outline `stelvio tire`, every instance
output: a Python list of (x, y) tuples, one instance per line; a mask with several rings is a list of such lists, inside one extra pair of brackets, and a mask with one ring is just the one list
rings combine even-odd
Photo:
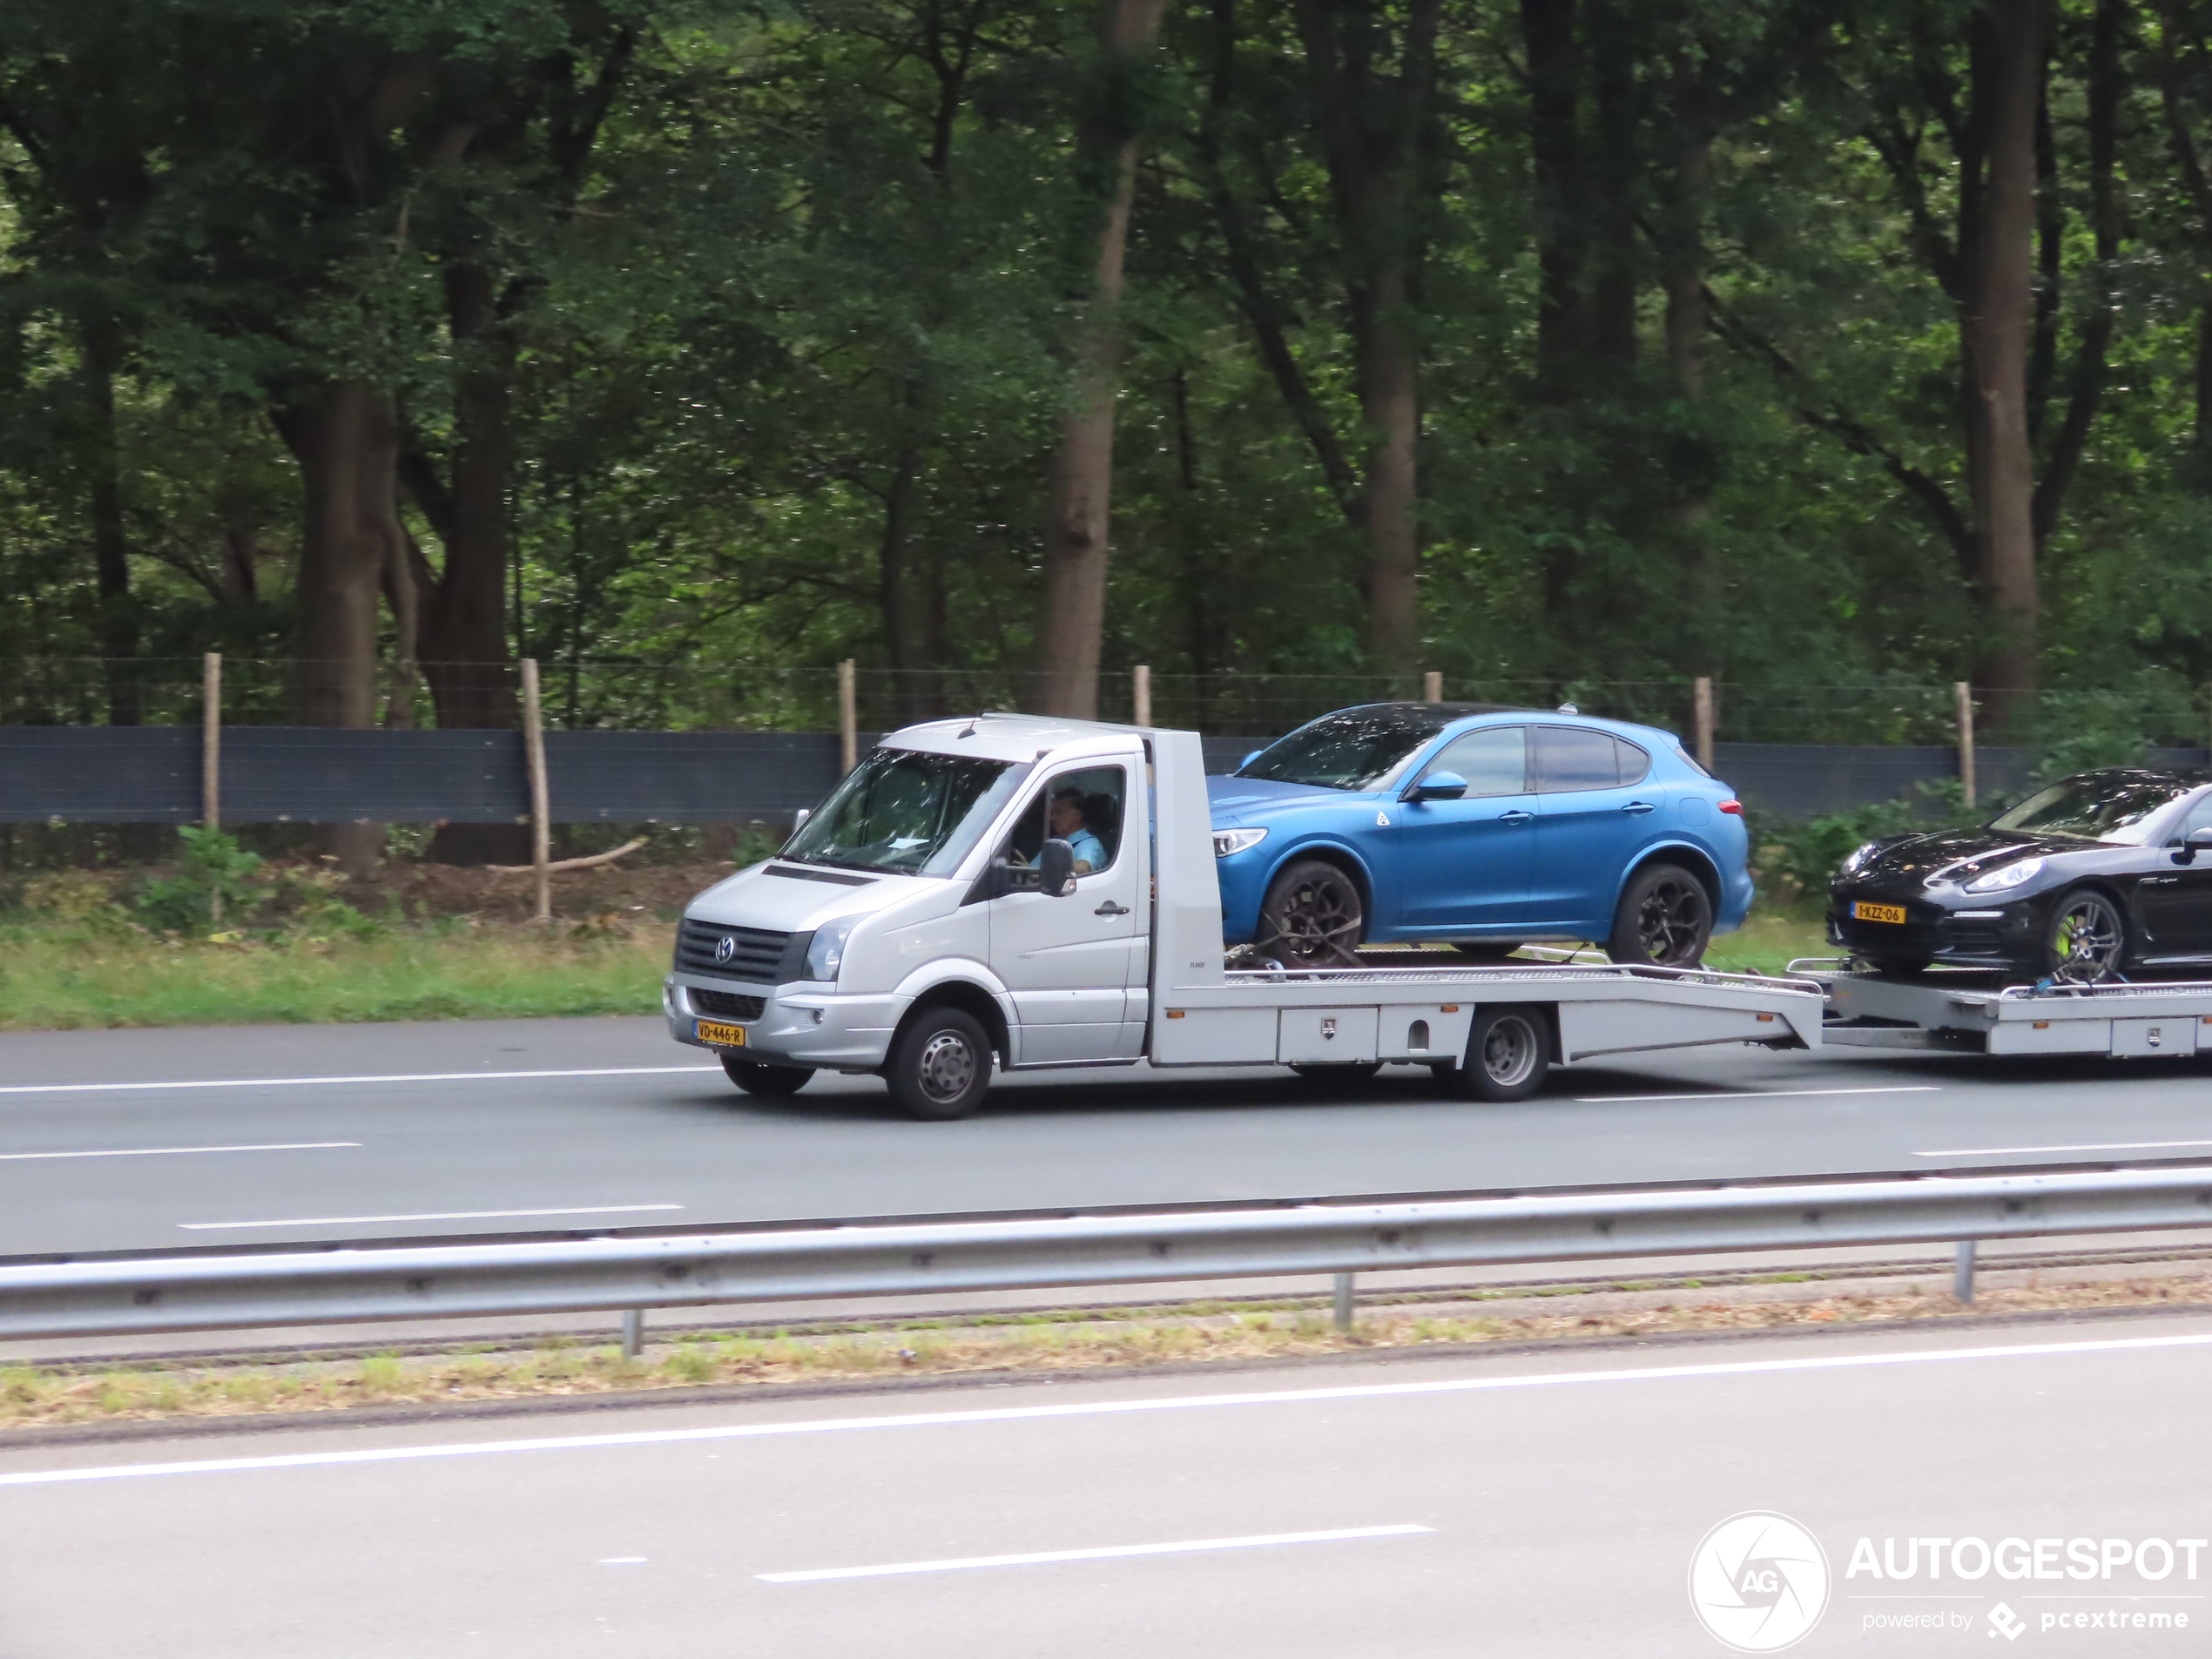
[(911, 1117), (926, 1121), (948, 1121), (967, 1116), (975, 1109), (990, 1084), (993, 1048), (981, 1022), (957, 1007), (927, 1008), (910, 1017), (894, 1042), (883, 1072), (893, 1099)]
[(1547, 1078), (1552, 1046), (1550, 1023), (1541, 1008), (1522, 1004), (1501, 1004), (1480, 1009), (1472, 1024), (1467, 1052), (1457, 1069), (1438, 1075), (1467, 1097), (1500, 1103), (1522, 1100), (1534, 1094)]
[(1713, 921), (1712, 903), (1702, 882), (1691, 872), (1674, 864), (1651, 863), (1636, 871), (1627, 884), (1617, 907), (1607, 951), (1615, 963), (1689, 968), (1698, 966), (1710, 941)]
[(787, 1097), (799, 1092), (813, 1076), (813, 1068), (762, 1063), (725, 1054), (720, 1056), (722, 1065), (730, 1081), (747, 1095), (763, 1097)]

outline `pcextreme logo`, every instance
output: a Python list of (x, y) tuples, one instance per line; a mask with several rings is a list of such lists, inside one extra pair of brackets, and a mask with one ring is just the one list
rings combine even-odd
[(1750, 1654), (1777, 1653), (1796, 1644), (1816, 1628), (1830, 1600), (1831, 1571), (1824, 1551), (1811, 1532), (1790, 1518), (1772, 1512), (1750, 1511), (1729, 1517), (1709, 1530), (1693, 1552), (1689, 1571), (1689, 1596), (1696, 1616), (1710, 1635), (1734, 1651)]

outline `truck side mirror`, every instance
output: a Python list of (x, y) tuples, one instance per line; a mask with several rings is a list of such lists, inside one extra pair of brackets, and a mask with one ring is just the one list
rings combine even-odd
[(813, 808), (799, 808), (796, 813), (793, 819), (792, 833), (794, 836), (803, 828), (812, 815)]
[(1051, 839), (1044, 841), (1038, 858), (1039, 889), (1049, 897), (1067, 897), (1076, 890), (1076, 880), (1074, 870), (1075, 856), (1071, 845), (1063, 840)]
[(1416, 787), (1413, 798), (1418, 801), (1455, 799), (1465, 798), (1470, 786), (1463, 777), (1449, 772), (1436, 772), (1424, 778)]

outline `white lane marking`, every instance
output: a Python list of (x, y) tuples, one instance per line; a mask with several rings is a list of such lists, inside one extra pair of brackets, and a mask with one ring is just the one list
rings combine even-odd
[(2212, 1332), (2165, 1336), (1787, 1359), (1285, 1390), (746, 1424), (482, 1442), (384, 1447), (173, 1462), (0, 1473), (0, 1487), (201, 1474), (371, 1464), (536, 1452), (671, 1445), (794, 1435), (1133, 1414), (1186, 1410), (1400, 1398), (1582, 1385), (1743, 1376), (2022, 1358), (2114, 1353), (2212, 1345)]
[(760, 1581), (777, 1583), (809, 1582), (978, 1568), (1047, 1564), (1429, 1534), (1435, 1529), (1418, 1524), (1395, 1524), (1371, 1527), (962, 1558), (860, 1567), (810, 1569), (754, 1575)]
[(364, 1143), (350, 1142), (336, 1142), (200, 1146), (0, 1153), (0, 1162), (129, 1157), (269, 1152), (314, 1150), (358, 1149)]
[(1973, 1156), (1992, 1156), (2018, 1154), (2147, 1150), (2163, 1148), (2188, 1148), (2212, 1146), (2212, 1140), (2199, 1139), (2112, 1143), (2096, 1143), (1946, 1150), (1919, 1152), (1914, 1156), (1925, 1158)]
[(586, 1069), (459, 1072), (438, 1074), (399, 1074), (217, 1080), (192, 1080), (0, 1086), (0, 1096), (68, 1093), (346, 1085), (596, 1077), (718, 1072), (720, 1066), (664, 1065)]
[(604, 1558), (596, 1564), (605, 1565), (628, 1565), (646, 1564), (648, 1558), (641, 1557), (622, 1557), (618, 1558)]
[(1695, 1093), (1575, 1097), (1576, 1103), (1603, 1103), (1629, 1102), (1671, 1102), (1701, 1100), (1743, 1100), (1807, 1096), (1871, 1095), (1915, 1092), (1941, 1092), (1941, 1085), (1912, 1085), (1839, 1089), (1816, 1089), (1764, 1091), (1708, 1091)]
[(685, 1208), (678, 1203), (524, 1209), (467, 1212), (451, 1212), (189, 1223), (177, 1224), (181, 1230), (227, 1230), (319, 1225), (345, 1225), (388, 1223), (523, 1217), (674, 1211)]

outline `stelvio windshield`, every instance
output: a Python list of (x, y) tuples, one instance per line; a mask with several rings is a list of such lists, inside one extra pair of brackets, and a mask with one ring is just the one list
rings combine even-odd
[(2129, 844), (2139, 844), (2149, 829), (2149, 822), (2162, 808), (2188, 792), (2192, 786), (2180, 780), (2126, 774), (2105, 774), (2073, 779), (2048, 786), (1992, 820), (1990, 827), (1998, 830)]
[(891, 873), (948, 876), (953, 873), (1030, 769), (1007, 761), (882, 748), (869, 754), (778, 854), (782, 860)]
[(1316, 720), (1277, 741), (1237, 772), (1237, 776), (1355, 792), (1384, 789), (1404, 762), (1447, 723), (1399, 706), (1347, 711)]

